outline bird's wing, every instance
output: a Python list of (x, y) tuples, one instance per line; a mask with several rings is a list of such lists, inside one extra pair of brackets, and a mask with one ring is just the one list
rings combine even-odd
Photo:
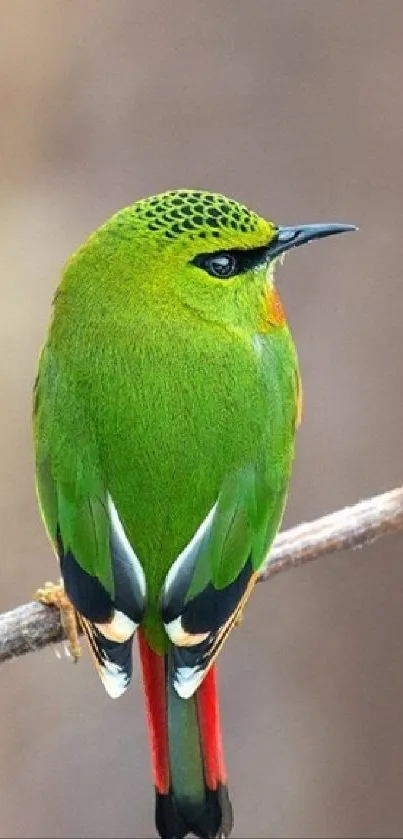
[(160, 607), (166, 630), (174, 646), (175, 678), (174, 683), (179, 696), (188, 697), (194, 693), (217, 656), (226, 638), (238, 619), (258, 577), (259, 568), (280, 524), (285, 504), (288, 483), (281, 476), (281, 469), (270, 479), (253, 467), (248, 467), (227, 478), (217, 500), (208, 513), (194, 536), (175, 561), (167, 575), (161, 594)]
[(108, 693), (113, 696), (120, 695), (129, 684), (132, 670), (132, 636), (143, 616), (145, 608), (146, 585), (142, 567), (126, 536), (117, 510), (98, 469), (96, 453), (91, 448), (91, 440), (82, 446), (79, 440), (67, 441), (61, 438), (66, 432), (56, 428), (48, 410), (51, 405), (51, 388), (46, 391), (47, 399), (42, 399), (40, 377), (36, 383), (34, 406), (34, 426), (36, 449), (36, 481), (39, 504), (48, 535), (57, 553), (66, 593), (79, 615), (99, 673)]

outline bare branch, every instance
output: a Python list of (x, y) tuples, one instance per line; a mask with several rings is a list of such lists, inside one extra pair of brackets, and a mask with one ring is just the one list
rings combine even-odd
[(362, 548), (385, 535), (403, 530), (403, 488), (398, 488), (326, 515), (312, 522), (304, 523), (278, 535), (266, 560), (261, 575), (262, 581), (281, 571), (290, 569), (325, 555), (348, 549)]
[(61, 624), (58, 610), (48, 607), (36, 602), (31, 602), (0, 615), (0, 662), (37, 650), (49, 644), (60, 642), (65, 637)]
[[(398, 488), (320, 518), (312, 522), (302, 524), (283, 533), (278, 536), (265, 562), (261, 576), (262, 581), (269, 579), (273, 575), (319, 558), (324, 555), (351, 548), (361, 548), (386, 535), (403, 530), (403, 488)], [(58, 610), (32, 602), (0, 615), (0, 662), (41, 648), (49, 644), (60, 642), (64, 637)]]

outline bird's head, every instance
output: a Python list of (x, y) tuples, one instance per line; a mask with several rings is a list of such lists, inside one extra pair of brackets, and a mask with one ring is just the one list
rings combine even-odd
[(120, 289), (130, 312), (129, 298), (152, 301), (167, 313), (174, 305), (207, 320), (249, 330), (264, 332), (282, 324), (284, 320), (281, 304), (273, 283), (274, 266), (277, 259), (289, 250), (312, 240), (355, 229), (353, 225), (333, 224), (304, 225), (293, 227), (282, 227), (271, 221), (267, 221), (245, 206), (222, 195), (203, 191), (180, 189), (140, 200), (117, 213), (97, 231), (71, 260), (69, 268), (75, 269), (82, 259), (92, 261), (94, 273), (116, 293)]

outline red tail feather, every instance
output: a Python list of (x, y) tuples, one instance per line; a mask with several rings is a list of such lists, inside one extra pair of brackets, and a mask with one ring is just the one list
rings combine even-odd
[(153, 652), (147, 643), (142, 632), (138, 630), (138, 640), (142, 669), (150, 739), (151, 739), (152, 767), (155, 786), (160, 793), (164, 794), (168, 793), (170, 784), (169, 775), (169, 763), (166, 706), (165, 671), (164, 657)]
[(216, 668), (214, 664), (208, 672), (198, 690), (196, 696), (200, 734), (206, 780), (207, 786), (211, 789), (216, 790), (219, 784), (226, 784), (227, 777), (224, 759), (221, 730), (217, 687)]

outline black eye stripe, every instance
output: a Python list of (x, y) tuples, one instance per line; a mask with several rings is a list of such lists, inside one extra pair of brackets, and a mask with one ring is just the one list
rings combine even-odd
[[(211, 275), (219, 279), (227, 279), (233, 276), (243, 273), (254, 268), (267, 261), (268, 248), (265, 246), (251, 249), (231, 249), (199, 254), (192, 260), (192, 264), (204, 270)], [(227, 258), (230, 269), (227, 273), (225, 267), (225, 259)]]

